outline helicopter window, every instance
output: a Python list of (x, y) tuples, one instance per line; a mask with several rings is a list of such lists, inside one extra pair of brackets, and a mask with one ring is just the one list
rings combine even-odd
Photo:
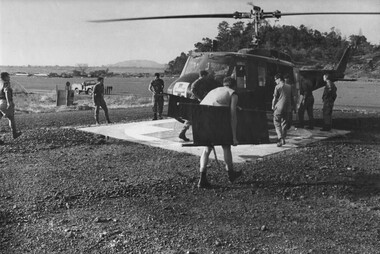
[(261, 87), (265, 86), (266, 82), (266, 70), (264, 66), (258, 66), (258, 83), (260, 87)]
[(211, 75), (214, 74), (214, 76), (228, 76), (229, 73), (230, 75), (230, 67), (228, 64), (222, 63), (209, 62), (208, 65), (207, 69), (206, 69)]
[(246, 69), (244, 65), (237, 65), (235, 71), (236, 71), (236, 75), (237, 87), (240, 88), (246, 88)]
[(181, 72), (181, 76), (187, 74), (192, 73), (196, 73), (200, 71), (201, 69), (201, 63), (203, 58), (201, 57), (189, 57), (189, 58), (184, 68), (182, 74)]

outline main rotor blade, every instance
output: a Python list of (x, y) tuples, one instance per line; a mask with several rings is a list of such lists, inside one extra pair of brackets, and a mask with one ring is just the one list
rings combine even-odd
[(250, 15), (250, 13), (241, 13), (235, 12), (237, 13), (229, 14), (206, 14), (186, 15), (180, 15), (166, 16), (146, 17), (126, 18), (114, 19), (94, 20), (88, 21), (91, 22), (99, 23), (110, 22), (131, 21), (140, 20), (145, 20), (166, 19), (178, 19), (199, 18), (241, 18), (242, 14)]
[(283, 16), (289, 16), (306, 15), (380, 15), (380, 12), (311, 12), (307, 13), (303, 12), (295, 13), (282, 13), (281, 11), (280, 15)]
[[(232, 14), (206, 14), (184, 15), (158, 16), (150, 17), (123, 18), (115, 19), (91, 20), (89, 22), (99, 23), (114, 22), (128, 21), (145, 20), (170, 19), (181, 19), (204, 18), (229, 18), (240, 19), (247, 18), (249, 19), (253, 18), (253, 14), (245, 12), (236, 12)], [(264, 12), (260, 13), (260, 19), (265, 18), (279, 18), (282, 16), (291, 16), (312, 15), (380, 15), (380, 12), (311, 12), (307, 13), (305, 12), (285, 13), (281, 13), (279, 10), (274, 12)]]

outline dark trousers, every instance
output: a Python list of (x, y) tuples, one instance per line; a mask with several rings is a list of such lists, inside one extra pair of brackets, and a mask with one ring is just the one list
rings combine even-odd
[(102, 99), (98, 99), (95, 104), (95, 112), (94, 116), (97, 124), (98, 122), (99, 124), (99, 115), (100, 107), (102, 108), (105, 114), (105, 115), (107, 122), (110, 122), (108, 111), (108, 109), (106, 103), (103, 98)]
[(285, 138), (286, 138), (287, 132), (287, 128), (289, 116), (288, 117), (289, 112), (281, 112), (283, 113), (274, 112), (273, 119), (273, 121), (275, 129), (278, 139)]
[(153, 99), (152, 97), (153, 102), (153, 106), (152, 108), (155, 116), (157, 116), (157, 112), (159, 116), (162, 116), (164, 101), (163, 95), (153, 95)]
[(314, 98), (312, 97), (310, 98), (305, 98), (304, 102), (301, 103), (298, 110), (299, 124), (301, 127), (304, 126), (304, 114), (306, 110), (309, 120), (309, 127), (314, 127), (313, 107), (314, 103)]
[(328, 101), (324, 101), (323, 104), (323, 115), (324, 127), (330, 129), (332, 128), (332, 114), (334, 103), (335, 102)]

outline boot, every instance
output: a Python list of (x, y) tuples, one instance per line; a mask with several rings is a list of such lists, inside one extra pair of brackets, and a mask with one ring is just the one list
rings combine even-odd
[(202, 172), (200, 173), (200, 177), (197, 187), (200, 188), (211, 188), (211, 184), (209, 183), (207, 179), (206, 172)]
[(238, 171), (231, 170), (227, 171), (229, 180), (232, 183), (238, 178), (242, 175), (242, 171)]
[(154, 116), (152, 120), (157, 120), (157, 115), (158, 114), (154, 113)]
[(186, 136), (186, 134), (185, 136), (186, 130), (182, 130), (179, 135), (179, 138), (186, 142), (190, 141)]
[(16, 139), (22, 135), (22, 133), (20, 132), (14, 132), (13, 135), (13, 139)]

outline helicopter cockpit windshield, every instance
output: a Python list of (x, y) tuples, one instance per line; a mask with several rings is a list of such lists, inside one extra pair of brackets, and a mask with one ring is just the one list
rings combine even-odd
[(202, 70), (206, 70), (211, 77), (215, 78), (218, 82), (222, 81), (224, 77), (229, 76), (232, 74), (234, 67), (233, 63), (225, 57), (216, 57), (211, 54), (204, 54), (200, 55), (190, 56), (181, 74), (181, 76), (188, 74), (194, 73), (198, 73)]

